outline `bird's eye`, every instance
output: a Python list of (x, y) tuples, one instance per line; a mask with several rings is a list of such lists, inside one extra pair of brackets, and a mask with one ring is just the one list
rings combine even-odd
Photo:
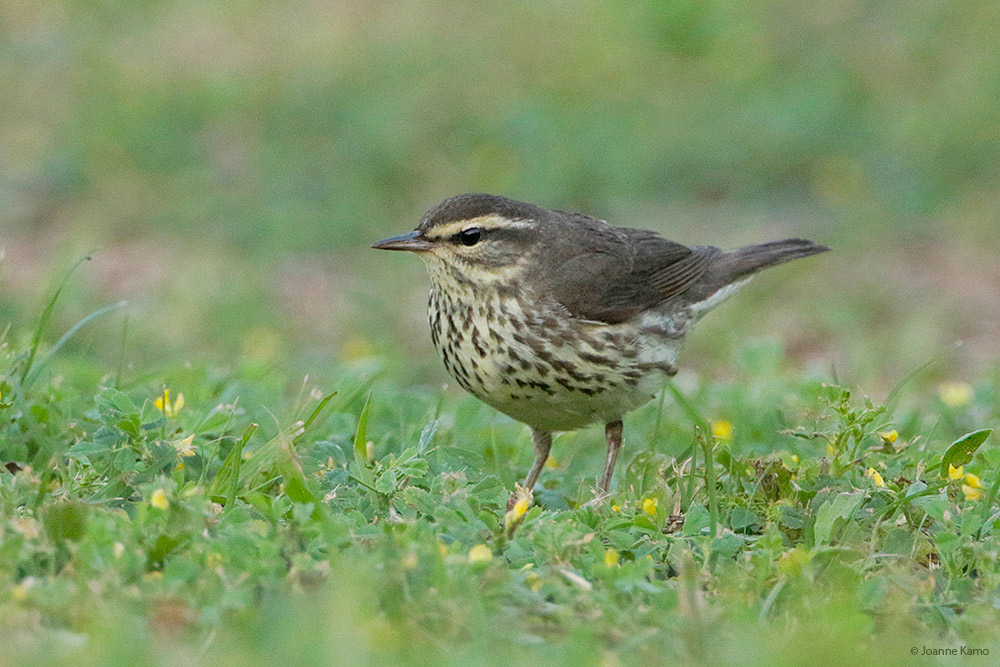
[(478, 243), (483, 238), (483, 229), (480, 227), (472, 227), (462, 231), (456, 235), (458, 242), (466, 246), (472, 246)]

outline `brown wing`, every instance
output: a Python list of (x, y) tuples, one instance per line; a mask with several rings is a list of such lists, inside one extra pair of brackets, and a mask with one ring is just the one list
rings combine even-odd
[(599, 235), (586, 239), (586, 243), (574, 244), (575, 248), (587, 248), (565, 257), (549, 257), (548, 292), (575, 317), (609, 323), (622, 322), (686, 290), (704, 274), (706, 269), (721, 252), (715, 247), (688, 247), (668, 240), (645, 230), (604, 227)]

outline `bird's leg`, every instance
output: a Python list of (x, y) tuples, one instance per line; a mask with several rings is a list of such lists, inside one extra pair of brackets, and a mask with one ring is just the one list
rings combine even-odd
[(607, 495), (613, 474), (616, 461), (622, 444), (623, 430), (623, 423), (620, 419), (606, 424), (606, 438), (608, 446), (605, 466), (600, 488), (603, 493)]
[[(532, 429), (532, 436), (534, 444), (535, 454), (535, 460), (532, 467), (525, 480), (523, 488), (528, 491), (532, 490), (548, 458), (552, 443), (552, 437), (551, 433), (539, 431)], [(512, 509), (516, 499), (517, 494), (516, 490), (511, 496), (508, 502), (508, 510)]]

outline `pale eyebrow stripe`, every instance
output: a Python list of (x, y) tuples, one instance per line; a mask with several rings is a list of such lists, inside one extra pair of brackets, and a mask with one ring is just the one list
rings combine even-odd
[(437, 226), (429, 230), (428, 238), (436, 239), (450, 237), (470, 227), (481, 227), (486, 231), (512, 229), (528, 229), (534, 224), (527, 220), (513, 220), (494, 215), (488, 216), (482, 216), (466, 220), (454, 221)]

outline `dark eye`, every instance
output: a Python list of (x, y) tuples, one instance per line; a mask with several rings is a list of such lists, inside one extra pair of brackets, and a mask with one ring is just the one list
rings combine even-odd
[(466, 246), (472, 246), (478, 243), (483, 238), (483, 229), (479, 227), (472, 227), (462, 231), (456, 235), (457, 241)]

